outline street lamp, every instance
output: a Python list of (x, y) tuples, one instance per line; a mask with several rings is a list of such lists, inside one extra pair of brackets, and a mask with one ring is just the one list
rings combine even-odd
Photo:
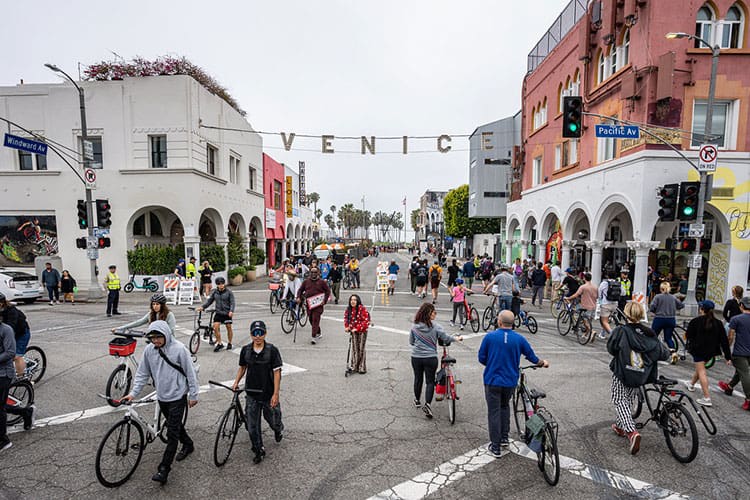
[[(665, 35), (667, 39), (693, 39), (710, 48), (712, 55), (712, 62), (705, 120), (704, 141), (714, 142), (712, 134), (712, 122), (718, 61), (721, 47), (717, 44), (713, 45), (703, 38), (684, 32), (670, 32)], [(691, 266), (689, 274), (688, 289), (685, 300), (686, 310), (692, 315), (697, 314), (697, 302), (695, 293), (698, 269)], [(696, 224), (702, 227), (704, 216), (705, 203), (707, 192), (707, 173), (701, 170), (700, 177)], [(693, 260), (698, 260), (700, 256), (700, 248), (701, 236), (695, 238), (695, 249), (693, 255)]]
[[(86, 212), (88, 221), (87, 230), (88, 235), (87, 244), (87, 252), (89, 252), (90, 270), (90, 283), (88, 291), (88, 299), (95, 300), (103, 296), (97, 280), (96, 271), (97, 262), (96, 253), (97, 244), (94, 236), (93, 217), (93, 210), (92, 191), (86, 184), (85, 189)], [(85, 101), (83, 88), (79, 86), (73, 78), (54, 64), (46, 63), (43, 65), (52, 71), (61, 75), (71, 83), (77, 89), (79, 96), (79, 102), (81, 127), (82, 145), (87, 139), (87, 131)], [(88, 165), (87, 160), (84, 155), (84, 168)]]

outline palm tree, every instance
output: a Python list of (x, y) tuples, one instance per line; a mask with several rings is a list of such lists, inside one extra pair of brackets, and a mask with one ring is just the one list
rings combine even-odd
[(323, 213), (323, 211), (319, 209), (316, 209), (314, 215), (315, 215), (315, 219), (320, 223), (320, 218), (322, 217)]
[(309, 203), (313, 203), (314, 207), (314, 213), (318, 212), (317, 211), (317, 203), (320, 199), (320, 195), (316, 192), (312, 192), (307, 195), (308, 207)]

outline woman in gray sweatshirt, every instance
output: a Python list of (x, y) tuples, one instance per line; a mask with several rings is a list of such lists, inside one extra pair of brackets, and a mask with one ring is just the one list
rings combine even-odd
[(675, 351), (675, 345), (672, 336), (676, 323), (676, 311), (684, 308), (684, 304), (670, 293), (671, 287), (670, 282), (666, 281), (661, 283), (660, 288), (661, 293), (656, 296), (651, 303), (649, 310), (654, 316), (652, 324), (652, 328), (657, 336), (663, 331), (664, 333), (664, 339), (670, 350)]
[[(411, 361), (414, 374), (414, 404), (416, 408), (422, 408), (427, 418), (433, 418), (430, 404), (433, 398), (435, 386), (435, 376), (438, 365), (438, 358), (437, 349), (438, 339), (442, 340), (446, 345), (450, 345), (454, 339), (461, 341), (464, 337), (447, 335), (440, 324), (434, 323), (436, 312), (435, 307), (431, 304), (424, 302), (416, 314), (409, 338), (409, 342), (412, 347)], [(426, 381), (424, 406), (421, 405), (420, 400), (424, 381)]]

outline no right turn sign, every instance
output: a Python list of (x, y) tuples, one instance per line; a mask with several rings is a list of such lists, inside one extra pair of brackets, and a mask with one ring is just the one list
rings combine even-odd
[(716, 145), (710, 144), (705, 144), (700, 147), (699, 154), (699, 166), (698, 170), (702, 172), (714, 172), (717, 167), (718, 150)]

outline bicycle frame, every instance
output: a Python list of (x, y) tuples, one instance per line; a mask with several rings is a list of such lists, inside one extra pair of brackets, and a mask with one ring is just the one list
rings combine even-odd
[[(666, 402), (670, 402), (686, 406), (682, 401), (687, 399), (694, 411), (698, 416), (703, 426), (710, 435), (715, 435), (717, 432), (717, 428), (707, 409), (697, 405), (690, 395), (681, 390), (667, 386), (662, 386), (657, 390), (658, 385), (654, 385), (646, 389), (644, 386), (640, 387), (638, 397), (645, 402), (651, 415), (646, 421), (641, 424), (639, 428), (643, 427), (650, 421), (655, 421), (661, 428), (658, 418), (662, 408)], [(659, 394), (659, 401), (655, 409), (653, 408), (648, 397), (648, 393), (655, 393)]]

